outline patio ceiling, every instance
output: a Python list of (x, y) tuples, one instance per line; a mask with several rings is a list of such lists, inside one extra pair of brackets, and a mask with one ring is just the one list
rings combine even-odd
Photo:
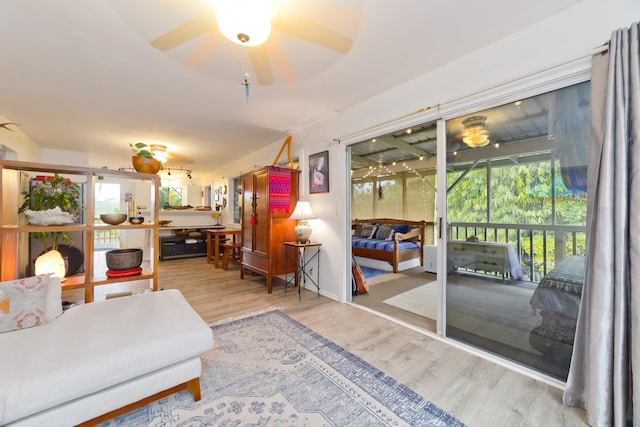
[[(448, 166), (455, 168), (478, 160), (491, 158), (496, 161), (503, 159), (507, 162), (519, 163), (525, 161), (539, 160), (540, 154), (554, 149), (553, 130), (549, 135), (550, 117), (556, 114), (553, 110), (561, 108), (569, 97), (562, 98), (557, 96), (557, 92), (550, 92), (453, 119), (447, 121), (447, 146)], [(352, 162), (351, 167), (356, 174), (364, 169), (379, 167), (392, 168), (402, 163), (410, 163), (417, 169), (416, 162), (426, 160), (423, 167), (435, 167), (435, 158), (437, 151), (436, 122), (429, 122), (409, 129), (403, 129), (351, 145)], [(490, 145), (480, 148), (471, 148), (462, 141), (463, 121), (471, 116), (484, 116), (486, 120), (486, 128), (489, 133)], [(571, 91), (571, 102), (576, 103), (579, 108), (566, 119), (580, 123), (589, 122), (589, 86), (587, 82), (576, 86)]]

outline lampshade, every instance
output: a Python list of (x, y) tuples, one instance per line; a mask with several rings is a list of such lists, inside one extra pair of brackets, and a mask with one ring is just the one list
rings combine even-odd
[(313, 215), (309, 201), (304, 201), (300, 200), (302, 201), (298, 201), (294, 210), (290, 217), (291, 219), (298, 220), (298, 223), (294, 229), (298, 243), (307, 244), (309, 240), (312, 230), (307, 220), (313, 219)]
[(307, 201), (300, 200), (302, 201), (298, 201), (294, 210), (290, 217), (291, 219), (300, 220), (306, 220), (314, 218), (311, 208), (310, 203)]
[(52, 273), (52, 276), (56, 276), (62, 279), (65, 277), (66, 273), (65, 263), (61, 253), (56, 250), (50, 250), (39, 256), (35, 262), (35, 274), (38, 275)]
[(269, 0), (216, 0), (214, 4), (216, 19), (219, 28), (224, 36), (235, 43), (246, 46), (256, 46), (262, 44), (268, 39), (271, 29), (271, 20), (273, 13), (273, 3)]
[(163, 163), (167, 162), (168, 156), (167, 147), (161, 144), (151, 144), (150, 147), (150, 151), (153, 155), (155, 159), (160, 161)]

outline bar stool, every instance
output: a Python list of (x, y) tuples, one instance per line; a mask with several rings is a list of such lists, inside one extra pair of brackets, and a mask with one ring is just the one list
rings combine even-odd
[(231, 240), (231, 242), (222, 244), (223, 250), (222, 269), (227, 271), (228, 267), (229, 258), (233, 257), (234, 260), (241, 260), (242, 256), (241, 248), (243, 243), (236, 243)]

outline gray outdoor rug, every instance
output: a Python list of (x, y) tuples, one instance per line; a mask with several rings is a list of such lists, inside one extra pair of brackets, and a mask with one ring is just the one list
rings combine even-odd
[(167, 427), (234, 426), (463, 426), (462, 423), (413, 391), (334, 343), (319, 335), (280, 311), (274, 310), (212, 326), (216, 348), (204, 356), (201, 380), (202, 400), (196, 403), (189, 392), (180, 392), (104, 423), (103, 426), (158, 426)]
[[(529, 336), (532, 330), (541, 324), (541, 314), (530, 305), (530, 300), (534, 290), (523, 286), (476, 280), (477, 281), (460, 283), (450, 282), (447, 286), (447, 321), (449, 326), (516, 348), (535, 354), (540, 353), (529, 344)], [(382, 301), (385, 303), (419, 315), (433, 319), (437, 318), (437, 283), (433, 281)]]

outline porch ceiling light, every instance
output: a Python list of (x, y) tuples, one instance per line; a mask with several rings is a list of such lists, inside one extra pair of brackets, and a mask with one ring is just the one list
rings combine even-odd
[(463, 142), (472, 148), (475, 148), (487, 146), (490, 142), (489, 133), (485, 126), (486, 118), (485, 116), (474, 116), (464, 120), (463, 123), (465, 129), (462, 135)]

